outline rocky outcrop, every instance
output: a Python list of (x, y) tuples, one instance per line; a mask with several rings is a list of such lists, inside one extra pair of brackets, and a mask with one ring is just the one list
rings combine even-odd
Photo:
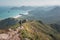
[(9, 32), (0, 34), (0, 40), (21, 40), (21, 39), (18, 32), (20, 28), (21, 29), (22, 28), (18, 27), (15, 31), (11, 29), (9, 29)]

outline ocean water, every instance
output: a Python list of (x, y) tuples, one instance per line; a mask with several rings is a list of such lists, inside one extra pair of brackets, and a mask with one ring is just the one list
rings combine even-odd
[(4, 8), (0, 8), (0, 20), (5, 19), (10, 17), (14, 17), (19, 15), (20, 14), (25, 14), (26, 12), (27, 11), (19, 10), (11, 10), (7, 8), (2, 9)]

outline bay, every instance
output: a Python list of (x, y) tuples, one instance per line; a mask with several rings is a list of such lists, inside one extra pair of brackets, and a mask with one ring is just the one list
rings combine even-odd
[(7, 8), (4, 9), (0, 8), (0, 20), (5, 19), (10, 17), (14, 17), (20, 14), (22, 14), (26, 11), (20, 10), (15, 10), (5, 9)]

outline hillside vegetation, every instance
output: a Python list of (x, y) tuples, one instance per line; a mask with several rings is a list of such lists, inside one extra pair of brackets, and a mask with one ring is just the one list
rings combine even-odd
[(8, 19), (1, 20), (0, 23), (0, 29), (8, 29), (12, 27), (15, 27), (20, 26), (17, 19), (13, 18), (6, 18)]
[[(25, 39), (29, 39), (29, 40), (60, 40), (59, 36), (60, 37), (59, 35), (60, 35), (55, 29), (51, 28), (50, 26), (44, 24), (38, 21), (30, 21), (22, 24), (23, 27), (25, 28), (23, 29), (20, 32), (22, 36), (22, 39), (25, 40)], [(58, 34), (59, 34), (59, 35)]]

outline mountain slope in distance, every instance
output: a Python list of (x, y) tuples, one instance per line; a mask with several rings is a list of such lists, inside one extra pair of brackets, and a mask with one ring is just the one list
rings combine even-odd
[[(59, 16), (60, 18), (60, 6), (55, 6), (53, 7), (49, 7), (43, 8), (45, 7), (40, 8), (40, 7), (33, 10), (29, 11), (29, 15), (33, 15), (31, 16), (35, 17), (35, 19), (41, 20), (45, 23), (53, 23), (60, 20)], [(48, 11), (48, 9), (49, 9), (49, 10)]]

